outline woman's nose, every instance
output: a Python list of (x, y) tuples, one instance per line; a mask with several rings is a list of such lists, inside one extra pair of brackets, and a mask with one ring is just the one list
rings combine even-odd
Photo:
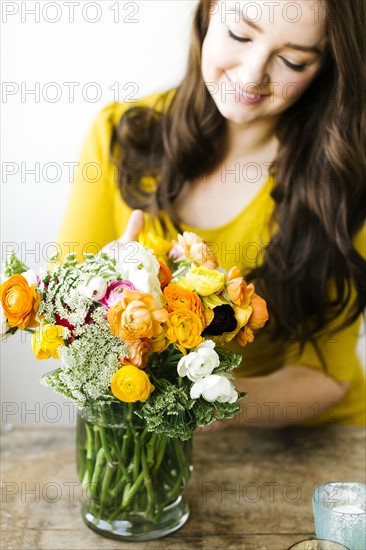
[(248, 52), (238, 72), (238, 76), (241, 88), (250, 93), (254, 93), (263, 92), (263, 90), (268, 84), (270, 80), (268, 62), (268, 56), (265, 54), (252, 54)]

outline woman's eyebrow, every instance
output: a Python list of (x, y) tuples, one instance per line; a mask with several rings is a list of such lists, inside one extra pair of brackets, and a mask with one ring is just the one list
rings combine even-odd
[[(285, 46), (286, 47), (307, 53), (314, 53), (318, 55), (322, 55), (322, 51), (321, 48), (315, 45), (309, 46), (299, 45), (292, 43), (286, 43)], [(257, 31), (263, 34), (263, 29), (256, 24), (256, 23), (245, 17), (240, 8), (237, 7), (233, 10), (240, 15), (241, 20)]]

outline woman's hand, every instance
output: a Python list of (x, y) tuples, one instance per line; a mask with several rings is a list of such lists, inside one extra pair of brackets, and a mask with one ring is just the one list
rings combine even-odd
[(320, 415), (329, 412), (328, 419), (332, 418), (333, 414), (337, 412), (338, 403), (347, 391), (349, 383), (339, 383), (322, 371), (302, 365), (286, 366), (270, 374), (258, 377), (244, 378), (236, 378), (235, 384), (238, 391), (247, 392), (247, 396), (241, 401), (241, 409), (231, 420), (217, 421), (205, 428), (196, 430), (199, 434), (224, 428), (230, 425), (264, 428), (278, 428), (298, 424), (308, 420), (318, 421)]
[(231, 419), (219, 420), (218, 420), (209, 425), (203, 428), (196, 428), (195, 432), (193, 433), (197, 433), (201, 434), (222, 430), (226, 428), (231, 425), (237, 425), (237, 422), (235, 421), (235, 417)]
[(134, 210), (131, 214), (124, 232), (122, 236), (118, 240), (108, 243), (101, 251), (106, 253), (113, 258), (118, 259), (119, 253), (123, 248), (126, 244), (132, 241), (137, 241), (139, 233), (144, 230), (144, 214), (142, 210)]

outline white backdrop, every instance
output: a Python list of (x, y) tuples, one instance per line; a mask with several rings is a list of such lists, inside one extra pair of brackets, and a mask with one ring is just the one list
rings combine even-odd
[[(2, 126), (2, 256), (12, 245), (29, 266), (36, 270), (47, 262), (51, 252), (47, 244), (55, 241), (71, 186), (71, 179), (67, 163), (77, 162), (80, 147), (90, 124), (100, 109), (109, 102), (124, 99), (131, 88), (124, 89), (125, 84), (134, 83), (138, 98), (176, 85), (185, 72), (192, 15), (198, 0), (90, 1), (27, 1), (5, 1), (1, 3), (2, 98), (1, 102)], [(67, 424), (74, 419), (73, 409), (65, 399), (39, 384), (40, 375), (57, 367), (55, 360), (36, 361), (30, 349), (30, 334), (18, 333), (1, 346), (2, 361), (1, 373), (2, 422), (17, 424)], [(360, 340), (360, 354), (365, 358), (364, 340)]]
[[(13, 245), (26, 263), (36, 271), (47, 262), (52, 250), (46, 244), (55, 241), (71, 187), (71, 180), (67, 163), (77, 162), (81, 144), (95, 116), (102, 107), (112, 101), (123, 101), (133, 87), (123, 88), (129, 83), (134, 83), (135, 97), (142, 97), (178, 84), (185, 72), (192, 16), (198, 0), (90, 1), (46, 1), (36, 2), (28, 1), (1, 2), (2, 100), (2, 220), (1, 224), (2, 256)], [(56, 360), (37, 361), (32, 354), (29, 334), (18, 333), (1, 346), (2, 363), (1, 370), (2, 422), (17, 424), (53, 423), (66, 424), (73, 420), (73, 411), (65, 399), (39, 384), (40, 375), (57, 367)]]

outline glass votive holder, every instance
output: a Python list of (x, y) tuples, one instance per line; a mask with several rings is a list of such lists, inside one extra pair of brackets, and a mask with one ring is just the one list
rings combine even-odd
[(351, 550), (366, 550), (366, 485), (358, 483), (336, 482), (332, 482), (318, 486), (313, 493), (312, 499), (315, 525), (315, 532), (318, 539), (324, 539), (334, 541), (344, 545)]
[(343, 545), (333, 541), (316, 539), (309, 539), (296, 543), (287, 550), (350, 550)]

